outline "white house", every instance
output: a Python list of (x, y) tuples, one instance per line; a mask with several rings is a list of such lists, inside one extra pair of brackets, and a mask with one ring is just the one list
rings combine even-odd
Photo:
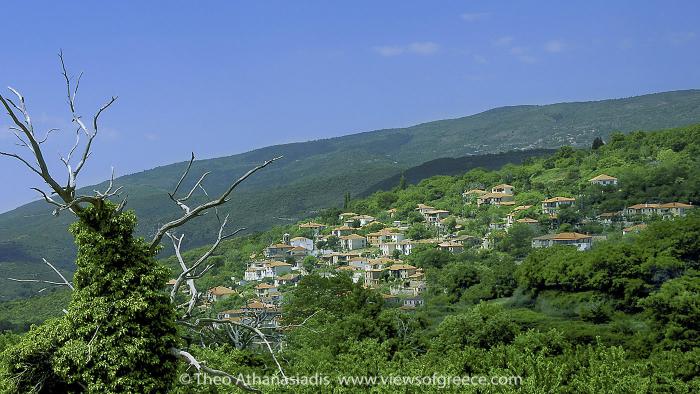
[(411, 265), (405, 264), (394, 264), (388, 268), (391, 276), (398, 278), (405, 279), (412, 275), (416, 273), (417, 268)]
[(350, 258), (348, 262), (348, 266), (358, 268), (356, 269), (362, 270), (366, 270), (370, 268), (371, 268), (371, 266), (369, 262), (369, 259), (365, 257), (361, 257), (357, 256), (359, 257), (354, 257)]
[(556, 197), (548, 199), (542, 201), (542, 212), (545, 214), (556, 214), (560, 208), (566, 207), (570, 206), (574, 204), (576, 200), (575, 198), (563, 197)]
[(511, 194), (502, 193), (498, 192), (494, 193), (486, 193), (477, 197), (477, 206), (486, 205), (502, 205), (507, 202), (513, 202), (514, 196)]
[(454, 254), (463, 252), (464, 250), (464, 246), (460, 243), (451, 241), (447, 241), (439, 244), (438, 243), (438, 247), (442, 250), (444, 250)]
[(688, 210), (693, 209), (694, 205), (677, 202), (670, 202), (672, 203), (652, 204), (647, 203), (645, 204), (638, 204), (625, 208), (624, 213), (626, 216), (645, 215), (651, 215), (655, 214), (666, 218), (676, 216), (685, 216)]
[(513, 195), (514, 193), (514, 188), (512, 185), (504, 184), (500, 184), (495, 186), (491, 188), (491, 193), (500, 193), (509, 195)]
[(281, 243), (279, 244), (274, 244), (267, 247), (264, 251), (264, 256), (267, 258), (283, 258), (288, 256), (290, 250), (294, 248), (293, 246), (286, 244)]
[(300, 225), (299, 224), (300, 229), (305, 230), (310, 230), (313, 232), (314, 236), (318, 236), (321, 230), (325, 229), (325, 225), (313, 222), (308, 222), (310, 223), (304, 223)]
[(237, 292), (227, 287), (221, 286), (216, 286), (216, 287), (209, 289), (207, 293), (209, 301), (216, 301), (225, 299)]
[(375, 246), (380, 245), (387, 242), (398, 242), (406, 238), (405, 237), (404, 234), (397, 229), (393, 228), (387, 228), (376, 232), (367, 234), (367, 239), (368, 243)]
[(615, 185), (617, 185), (618, 181), (618, 179), (614, 177), (605, 174), (601, 174), (597, 176), (588, 180), (592, 184), (604, 186)]
[(354, 230), (353, 228), (346, 225), (342, 225), (333, 229), (332, 230), (331, 232), (333, 236), (339, 237), (351, 234)]
[(292, 269), (292, 265), (288, 263), (280, 261), (271, 261), (266, 264), (265, 276), (271, 278), (275, 278), (275, 277), (290, 273)]
[(422, 215), (427, 211), (436, 209), (433, 207), (428, 205), (422, 204), (417, 204), (417, 206), (416, 210), (418, 210)]
[(591, 236), (574, 232), (564, 232), (566, 233), (550, 234), (539, 237), (533, 238), (532, 243), (532, 248), (544, 248), (556, 245), (568, 245), (576, 247), (579, 251), (589, 250), (592, 245), (592, 238)]
[(422, 297), (411, 297), (403, 299), (403, 307), (408, 308), (415, 308), (423, 305), (424, 301)]
[(364, 226), (373, 222), (377, 219), (373, 217), (368, 215), (357, 215), (350, 218), (353, 220), (359, 222), (360, 226)]
[(265, 283), (259, 283), (255, 288), (255, 290), (256, 296), (261, 297), (267, 297), (272, 293), (277, 292), (277, 287), (274, 285), (269, 284)]
[(435, 226), (439, 226), (442, 219), (446, 218), (450, 212), (446, 210), (432, 209), (427, 209), (422, 212), (424, 218), (426, 222)]
[(310, 251), (314, 250), (314, 244), (313, 240), (310, 239), (305, 237), (295, 237), (290, 240), (290, 245), (294, 247), (300, 247)]
[(365, 248), (367, 244), (366, 238), (357, 234), (350, 234), (350, 235), (338, 237), (340, 238), (341, 247), (345, 250), (353, 250)]

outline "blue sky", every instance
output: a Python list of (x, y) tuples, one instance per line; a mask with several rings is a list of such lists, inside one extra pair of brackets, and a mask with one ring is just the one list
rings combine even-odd
[[(56, 165), (59, 155), (73, 140), (56, 53), (62, 48), (72, 72), (85, 71), (78, 102), (80, 111), (87, 117), (111, 94), (121, 98), (103, 120), (103, 130), (81, 184), (86, 185), (106, 178), (113, 164), (118, 176), (186, 159), (193, 150), (201, 158), (227, 155), (273, 144), (329, 137), (476, 113), (497, 106), (626, 97), (653, 92), (700, 87), (700, 31), (698, 27), (699, 1), (480, 2), (476, 1), (335, 1), (69, 2), (34, 2), (3, 3), (3, 45), (0, 54), (0, 85), (17, 87), (26, 97), (36, 123), (42, 128), (61, 127), (46, 150)], [(38, 179), (6, 157), (0, 161), (0, 183), (13, 185), (13, 192), (0, 194), (0, 212), (36, 198), (29, 187), (38, 185)], [(10, 133), (0, 132), (0, 150), (16, 150)], [(10, 121), (3, 115), (0, 125), (5, 130)]]

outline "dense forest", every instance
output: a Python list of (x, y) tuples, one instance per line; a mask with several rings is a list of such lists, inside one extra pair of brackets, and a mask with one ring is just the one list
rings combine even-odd
[[(391, 190), (379, 191), (363, 199), (348, 199), (344, 207), (323, 210), (313, 221), (331, 226), (339, 224), (338, 214), (348, 211), (377, 217), (377, 225), (358, 232), (364, 235), (396, 220), (408, 223), (407, 235), (414, 239), (435, 237), (435, 231), (416, 212), (417, 203), (451, 211), (445, 225), (455, 234), (488, 240), (489, 248), (472, 247), (455, 254), (427, 245), (396, 258), (424, 270), (428, 283), (423, 306), (408, 310), (385, 303), (381, 290), (366, 288), (346, 275), (309, 258), (303, 262), (310, 272), (294, 287), (286, 288), (282, 303), (284, 324), (288, 326), (278, 358), (288, 376), (324, 375), (331, 378), (323, 392), (414, 392), (415, 387), (374, 384), (351, 386), (334, 380), (340, 376), (520, 376), (519, 385), (426, 386), (419, 389), (426, 392), (689, 393), (700, 392), (700, 213), (692, 208), (684, 218), (636, 217), (628, 220), (648, 226), (637, 233), (623, 234), (624, 220), (614, 218), (606, 224), (598, 220), (601, 214), (618, 212), (633, 204), (679, 202), (700, 204), (700, 125), (648, 133), (614, 134), (590, 148), (563, 147), (550, 156), (533, 158), (495, 170), (475, 169), (461, 175), (432, 177), (412, 186), (401, 179)], [(213, 260), (218, 263), (201, 281), (201, 287), (236, 286), (251, 258), (285, 235), (310, 236), (295, 223), (224, 242)], [(0, 336), (0, 351), (17, 342), (28, 325), (59, 312), (67, 293), (55, 293), (0, 305), (2, 329), (11, 330)], [(192, 343), (189, 351), (221, 369), (245, 374), (274, 375), (274, 359), (258, 347), (240, 348), (225, 345), (202, 348)], [(515, 224), (506, 231), (497, 226), (512, 211), (512, 207), (470, 204), (466, 190), (488, 188), (501, 182), (514, 186), (516, 205), (532, 207), (520, 210), (515, 217), (535, 219), (536, 225)], [(570, 231), (592, 234), (599, 238), (588, 252), (560, 245), (544, 249), (531, 249), (532, 238), (548, 233)], [(540, 201), (555, 196), (576, 197), (576, 205), (561, 210), (556, 218), (540, 213)], [(213, 304), (207, 315), (240, 305), (254, 292), (251, 284), (239, 286), (237, 296)], [(229, 392), (235, 388), (215, 385), (188, 385), (180, 381), (176, 392)], [(261, 386), (264, 392), (319, 392), (319, 386)], [(588, 180), (602, 173), (615, 176), (620, 182), (613, 186), (594, 185)], [(0, 379), (9, 377), (11, 355), (9, 349), (3, 353)], [(175, 258), (161, 260), (166, 266), (176, 268)], [(195, 257), (200, 249), (186, 253)], [(4, 379), (0, 388), (9, 387)]]

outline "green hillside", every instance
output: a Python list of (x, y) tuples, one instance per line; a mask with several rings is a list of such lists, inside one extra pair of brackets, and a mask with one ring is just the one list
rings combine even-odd
[[(317, 373), (327, 376), (520, 376), (519, 386), (445, 387), (424, 386), (425, 392), (473, 392), (652, 393), (659, 392), (692, 393), (700, 389), (698, 346), (700, 339), (700, 210), (692, 207), (700, 204), (700, 125), (654, 132), (614, 133), (597, 150), (562, 147), (549, 156), (530, 159), (495, 170), (476, 169), (454, 176), (439, 176), (350, 201), (346, 210), (375, 217), (377, 222), (355, 230), (361, 236), (401, 221), (407, 236), (415, 240), (448, 234), (453, 240), (465, 235), (492, 241), (489, 249), (480, 248), (481, 242), (452, 253), (428, 242), (409, 253), (390, 256), (423, 271), (427, 287), (420, 295), (425, 304), (416, 308), (398, 307), (382, 297), (394, 287), (403, 286), (407, 280), (386, 276), (367, 288), (353, 283), (343, 268), (307, 256), (302, 262), (309, 272), (295, 287), (280, 287), (284, 324), (299, 325), (285, 332), (285, 345), (278, 355), (288, 376), (309, 376)], [(198, 282), (198, 289), (230, 285), (239, 295), (215, 302), (200, 313), (202, 317), (211, 316), (224, 309), (239, 308), (245, 300), (254, 298), (254, 283), (239, 283), (248, 262), (287, 232), (292, 236), (312, 236), (298, 222), (224, 242), (213, 258), (219, 265)], [(253, 346), (239, 349), (229, 346), (201, 348), (193, 344), (188, 349), (224, 370), (264, 374), (275, 368), (269, 354)], [(22, 329), (34, 317), (25, 311), (32, 307), (44, 316), (58, 313), (56, 304), (63, 293), (51, 296), (0, 304), (0, 311), (10, 317), (2, 326)], [(561, 232), (575, 232), (596, 237), (590, 250), (580, 251), (570, 245), (541, 249), (531, 248), (533, 237)], [(692, 203), (683, 215), (620, 215), (608, 223), (600, 214), (620, 212), (636, 203)], [(478, 205), (464, 190), (485, 189), (504, 183), (514, 186), (514, 202), (508, 205)], [(415, 210), (418, 203), (449, 211), (440, 233)], [(574, 206), (559, 209), (555, 217), (542, 213), (541, 201), (554, 196), (576, 197)], [(323, 210), (311, 219), (329, 226), (320, 234), (325, 237), (339, 221), (339, 208)], [(501, 222), (509, 215), (536, 220), (531, 224), (513, 224), (507, 231), (490, 226)], [(611, 186), (594, 185), (588, 180), (600, 174), (614, 176), (619, 184)], [(327, 391), (366, 392), (367, 387), (344, 387), (333, 380)], [(648, 226), (637, 233), (622, 234), (623, 227), (641, 224)], [(396, 387), (373, 385), (372, 392), (396, 393)], [(0, 344), (18, 340), (10, 334), (0, 337)], [(189, 262), (204, 249), (184, 253)], [(299, 387), (295, 392), (314, 392), (319, 387)], [(379, 254), (378, 247), (362, 249), (365, 254)], [(168, 257), (163, 263), (174, 267), (174, 259)], [(191, 392), (191, 387), (181, 386), (178, 392)], [(286, 392), (272, 387), (269, 392)]]
[[(205, 185), (210, 193), (220, 192), (233, 179), (263, 160), (282, 154), (285, 158), (249, 180), (234, 195), (229, 207), (233, 225), (260, 230), (313, 215), (321, 208), (338, 205), (347, 191), (354, 196), (364, 195), (368, 188), (409, 168), (439, 158), (503, 152), (515, 150), (557, 147), (563, 145), (588, 146), (595, 136), (607, 137), (611, 131), (647, 130), (691, 124), (700, 121), (700, 90), (689, 90), (655, 94), (623, 99), (538, 106), (519, 106), (499, 108), (468, 117), (431, 122), (406, 128), (381, 130), (322, 140), (274, 146), (228, 157), (197, 161), (193, 167), (193, 173), (212, 171)], [(66, 229), (70, 216), (52, 217), (48, 206), (41, 202), (35, 202), (0, 215), (0, 269), (18, 276), (27, 276), (41, 269), (40, 257), (46, 257), (61, 267), (71, 269), (74, 252), (71, 238)], [(178, 163), (122, 177), (117, 180), (129, 196), (129, 207), (136, 211), (140, 219), (139, 232), (144, 235), (152, 233), (158, 224), (177, 215), (179, 211), (167, 200), (167, 193), (172, 188), (185, 164)], [(212, 239), (216, 227), (212, 218), (203, 218), (189, 226), (188, 247), (201, 245)], [(26, 296), (35, 290), (28, 287), (22, 289), (15, 285), (5, 285), (0, 288), (0, 297)]]

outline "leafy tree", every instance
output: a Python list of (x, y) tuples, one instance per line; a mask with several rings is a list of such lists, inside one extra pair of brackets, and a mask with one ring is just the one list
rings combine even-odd
[(317, 247), (320, 249), (330, 249), (336, 251), (340, 250), (340, 241), (339, 237), (332, 235), (328, 236), (325, 240), (317, 241)]
[(340, 222), (339, 216), (342, 212), (342, 210), (338, 208), (328, 208), (321, 211), (320, 216), (320, 220), (324, 223), (328, 225), (338, 225)]
[(413, 249), (407, 259), (409, 263), (418, 267), (427, 268), (441, 268), (446, 264), (454, 260), (454, 256), (449, 252), (437, 248), (433, 245), (419, 245)]
[(312, 256), (307, 256), (303, 259), (302, 264), (302, 266), (306, 272), (310, 274), (314, 272), (317, 268), (318, 260), (316, 257)]
[(482, 303), (469, 309), (466, 313), (449, 316), (440, 324), (437, 331), (436, 346), (440, 349), (460, 349), (469, 346), (488, 349), (499, 344), (511, 343), (519, 331), (518, 325), (513, 322), (509, 314), (503, 307), (492, 304)]
[(659, 329), (659, 338), (662, 342), (661, 347), (672, 349), (689, 350), (697, 346), (700, 341), (700, 275), (698, 271), (692, 270), (682, 277), (670, 280), (664, 283), (658, 291), (640, 302), (651, 315)]
[(405, 235), (407, 238), (417, 240), (430, 238), (435, 236), (435, 231), (427, 226), (419, 223), (415, 223), (408, 228), (405, 232)]
[(497, 245), (497, 249), (503, 252), (508, 253), (515, 257), (525, 257), (530, 252), (532, 239), (535, 235), (533, 230), (530, 225), (517, 223), (510, 227), (507, 234)]

